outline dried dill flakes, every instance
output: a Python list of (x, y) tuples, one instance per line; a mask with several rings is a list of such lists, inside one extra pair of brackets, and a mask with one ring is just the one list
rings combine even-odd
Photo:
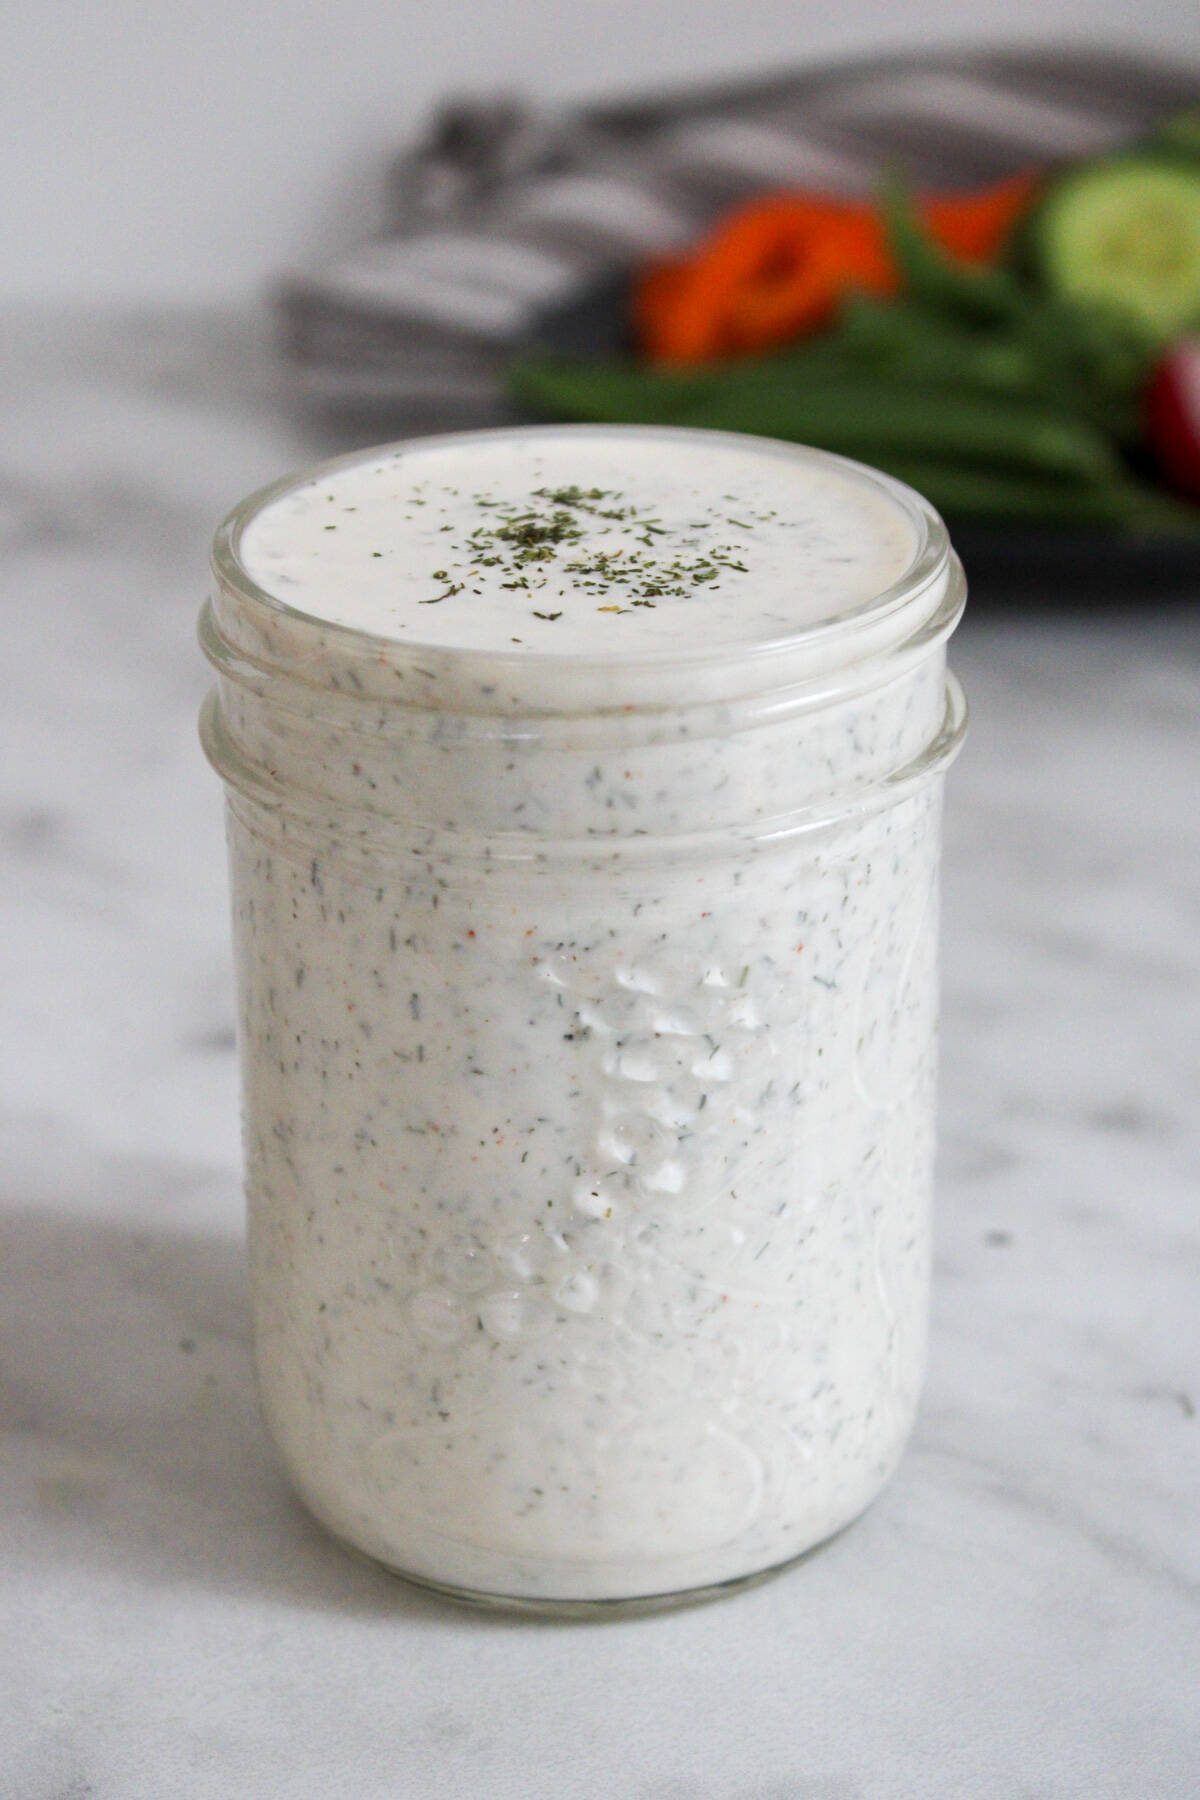
[(577, 541), (585, 534), (566, 509), (558, 509), (547, 518), (531, 511), (516, 515), (497, 528), (495, 535), (503, 541), (513, 545), (515, 554), (521, 561), (538, 561), (551, 560), (555, 553), (555, 547), (561, 543)]
[[(498, 569), (500, 590), (526, 594), (551, 584), (554, 563), (573, 589), (592, 596), (616, 592), (621, 599), (598, 607), (599, 612), (628, 613), (635, 607), (652, 608), (664, 597), (686, 598), (697, 588), (715, 583), (723, 571), (748, 572), (735, 544), (719, 544), (704, 552), (695, 539), (677, 538), (692, 555), (680, 554), (660, 560), (654, 555), (659, 540), (671, 538), (672, 530), (659, 518), (624, 501), (620, 491), (566, 484), (533, 490), (529, 506), (503, 502), (485, 494), (473, 495), (475, 507), (493, 516), (477, 520), (461, 543), (470, 561), (469, 579), (485, 568)], [(605, 522), (592, 527), (602, 537), (616, 524), (623, 525), (633, 541), (618, 545), (580, 548), (569, 560), (564, 554), (586, 538), (590, 521)], [(452, 581), (448, 570), (434, 570), (434, 579), (448, 583), (444, 592), (419, 604), (434, 604), (464, 590), (464, 583)], [(711, 518), (689, 522), (684, 531), (714, 530), (727, 523), (750, 529), (741, 520)], [(533, 617), (549, 622), (559, 619), (563, 612), (533, 609)]]
[(606, 499), (620, 499), (619, 493), (594, 487), (584, 490), (575, 484), (554, 489), (535, 489), (536, 497), (547, 499), (557, 507), (580, 510), (604, 519), (620, 522), (629, 518), (632, 509), (620, 508), (602, 508), (598, 503)]

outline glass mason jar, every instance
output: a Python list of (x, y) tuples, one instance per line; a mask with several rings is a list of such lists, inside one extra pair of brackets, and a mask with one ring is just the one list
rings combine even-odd
[(942, 778), (965, 729), (962, 696), (944, 661), (965, 588), (941, 520), (908, 488), (840, 459), (760, 440), (760, 454), (838, 468), (906, 512), (918, 546), (902, 579), (866, 604), (771, 642), (605, 658), (409, 646), (299, 613), (255, 586), (239, 554), (247, 524), (310, 473), (252, 496), (221, 527), (200, 634), (218, 681), (203, 710), (203, 744), (226, 785), (238, 983), (254, 1333), (262, 1402), (271, 1432), (305, 1504), (339, 1537), (414, 1581), (482, 1602), (569, 1613), (646, 1608), (723, 1591), (787, 1564), (857, 1517), (891, 1475), (912, 1424), (924, 1370), (934, 1125), (937, 895)]

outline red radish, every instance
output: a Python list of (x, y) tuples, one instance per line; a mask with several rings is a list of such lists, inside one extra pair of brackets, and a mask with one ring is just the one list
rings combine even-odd
[(1200, 336), (1180, 339), (1160, 360), (1151, 376), (1145, 399), (1145, 416), (1150, 441), (1163, 474), (1180, 490), (1200, 498)]

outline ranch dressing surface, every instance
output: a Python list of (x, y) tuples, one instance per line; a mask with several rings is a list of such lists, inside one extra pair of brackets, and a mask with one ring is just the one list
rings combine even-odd
[(241, 538), (242, 563), (258, 585), (290, 607), (336, 624), (414, 644), (541, 654), (616, 655), (772, 639), (863, 607), (903, 575), (917, 545), (912, 522), (894, 500), (833, 461), (812, 464), (799, 481), (794, 460), (737, 444), (689, 443), (664, 450), (661, 439), (547, 434), (520, 439), (475, 439), (470, 449), (414, 444), (330, 472), (284, 494), (257, 516)]
[[(301, 1494), (334, 1531), (405, 1573), (455, 1589), (544, 1603), (647, 1598), (735, 1580), (788, 1561), (856, 1516), (888, 1478), (910, 1427), (921, 1381), (927, 1300), (934, 1065), (939, 768), (876, 804), (879, 783), (928, 753), (946, 707), (941, 640), (826, 699), (763, 716), (690, 708), (689, 676), (672, 655), (692, 642), (770, 639), (863, 607), (912, 560), (916, 532), (904, 508), (833, 461), (788, 461), (750, 444), (579, 433), (566, 442), (518, 434), (368, 457), (288, 489), (243, 529), (240, 555), (253, 581), (300, 613), (403, 642), (601, 656), (610, 644), (662, 653), (661, 695), (651, 725), (624, 713), (529, 725), (355, 701), (364, 718), (349, 731), (318, 682), (293, 683), (279, 705), (223, 683), (223, 713), (243, 764), (267, 771), (287, 802), (263, 805), (228, 762), (256, 1342), (265, 1412)], [(640, 573), (591, 589), (568, 562), (629, 557), (654, 518)], [(560, 536), (519, 532), (531, 515)]]

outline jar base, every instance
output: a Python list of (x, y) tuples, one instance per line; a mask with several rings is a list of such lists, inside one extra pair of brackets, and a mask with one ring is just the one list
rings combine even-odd
[(507, 1614), (554, 1622), (599, 1622), (628, 1619), (704, 1605), (767, 1583), (804, 1563), (851, 1528), (857, 1519), (850, 1520), (802, 1551), (768, 1567), (707, 1585), (679, 1590), (628, 1597), (602, 1598), (568, 1598), (513, 1596), (461, 1587), (414, 1574), (368, 1553), (336, 1532), (332, 1533), (341, 1548), (354, 1559), (384, 1573), (407, 1586), (471, 1610)]

